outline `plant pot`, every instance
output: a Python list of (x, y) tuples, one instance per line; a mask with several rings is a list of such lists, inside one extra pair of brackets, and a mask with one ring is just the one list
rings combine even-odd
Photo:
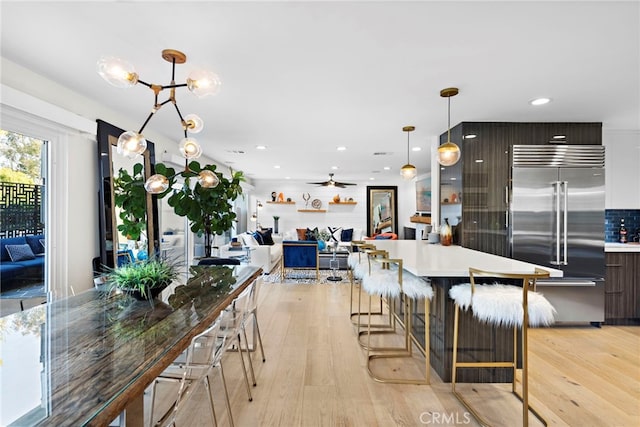
[(152, 299), (156, 299), (160, 294), (169, 284), (164, 284), (152, 287), (146, 291), (144, 297), (139, 289), (121, 288), (124, 293), (131, 296), (137, 300), (142, 301)]

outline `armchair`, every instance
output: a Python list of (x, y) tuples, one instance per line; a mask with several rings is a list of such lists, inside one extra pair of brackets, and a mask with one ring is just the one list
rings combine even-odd
[(316, 241), (283, 241), (282, 246), (281, 277), (281, 281), (284, 281), (286, 268), (297, 269), (315, 269), (317, 281), (319, 278), (319, 262), (318, 245)]

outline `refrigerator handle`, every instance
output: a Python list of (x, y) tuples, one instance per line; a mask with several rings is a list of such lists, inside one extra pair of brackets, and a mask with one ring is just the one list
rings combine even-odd
[(560, 254), (561, 249), (560, 245), (561, 222), (560, 214), (561, 216), (560, 205), (560, 181), (557, 181), (551, 184), (554, 189), (554, 193), (555, 225), (555, 260), (551, 260), (549, 264), (556, 265), (561, 265)]
[(564, 187), (564, 192), (563, 197), (564, 203), (563, 210), (564, 208), (563, 217), (563, 246), (564, 244), (563, 253), (563, 265), (568, 265), (568, 181), (563, 181), (562, 183)]
[(505, 185), (505, 207), (506, 205), (505, 212), (505, 220), (506, 228), (508, 231), (509, 227), (509, 210), (510, 212), (509, 205), (509, 187)]

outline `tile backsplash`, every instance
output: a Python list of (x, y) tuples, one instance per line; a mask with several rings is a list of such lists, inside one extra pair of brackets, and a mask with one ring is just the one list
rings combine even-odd
[(605, 212), (605, 242), (618, 242), (619, 238), (619, 227), (621, 218), (624, 218), (629, 242), (637, 241), (637, 234), (640, 229), (640, 210), (636, 209), (607, 209)]

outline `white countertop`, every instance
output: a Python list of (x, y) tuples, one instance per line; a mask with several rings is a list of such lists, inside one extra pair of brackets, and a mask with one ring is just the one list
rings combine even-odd
[(625, 243), (627, 244), (619, 243), (605, 243), (605, 252), (640, 252), (640, 243), (635, 242), (631, 243)]
[(415, 275), (427, 277), (469, 277), (469, 267), (498, 272), (521, 273), (532, 273), (536, 267), (549, 271), (551, 277), (563, 277), (563, 271), (554, 269), (473, 250), (454, 245), (450, 246), (442, 246), (438, 244), (429, 244), (425, 241), (409, 240), (375, 240), (371, 242), (379, 249), (387, 250), (391, 258), (403, 258), (403, 268)]

